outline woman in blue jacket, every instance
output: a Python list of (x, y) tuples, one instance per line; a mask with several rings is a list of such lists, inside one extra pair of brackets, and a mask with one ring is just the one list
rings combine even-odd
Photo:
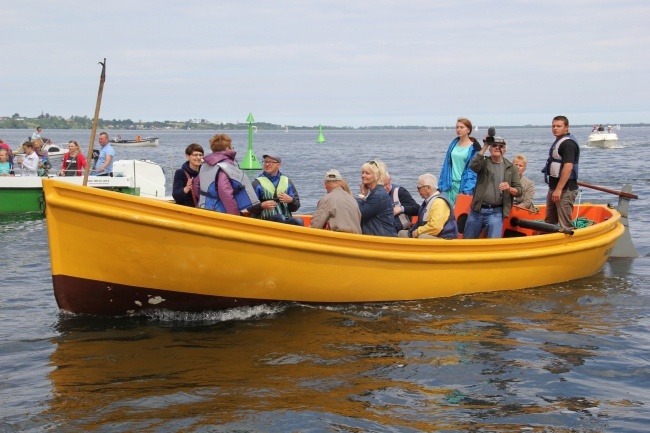
[(361, 168), (361, 193), (357, 200), (361, 214), (361, 225), (362, 233), (371, 235), (396, 237), (397, 235), (394, 224), (393, 209), (393, 203), (383, 186), (383, 180), (386, 172), (384, 164), (381, 161), (375, 160), (364, 163)]
[(469, 168), (469, 164), (473, 157), (481, 150), (481, 146), (476, 139), (470, 136), (472, 129), (472, 124), (470, 120), (466, 118), (458, 118), (456, 128), (457, 137), (450, 144), (448, 148), (439, 178), (438, 189), (444, 193), (449, 199), (453, 206), (459, 193), (473, 195), (476, 183), (476, 174)]

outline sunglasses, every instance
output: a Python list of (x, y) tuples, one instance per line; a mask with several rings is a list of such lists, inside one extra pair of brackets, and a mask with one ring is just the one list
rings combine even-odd
[(496, 148), (502, 149), (506, 147), (506, 145), (502, 144), (490, 144), (491, 147)]
[(421, 186), (417, 186), (417, 190), (419, 191), (423, 188), (425, 188), (429, 186), (430, 185), (425, 185)]

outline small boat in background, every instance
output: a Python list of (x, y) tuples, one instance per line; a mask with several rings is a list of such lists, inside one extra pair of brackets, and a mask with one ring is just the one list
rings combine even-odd
[(588, 138), (588, 143), (589, 147), (604, 148), (613, 148), (618, 147), (618, 137), (616, 133), (612, 132), (599, 131), (595, 131), (590, 134)]
[[(89, 176), (87, 186), (144, 197), (165, 199), (165, 175), (161, 166), (151, 161), (143, 160), (119, 160), (114, 162), (113, 171), (113, 176)], [(55, 179), (68, 184), (83, 185), (83, 176), (22, 176), (18, 168), (15, 176), (0, 176), (0, 215), (10, 215), (39, 212), (44, 214), (45, 206), (42, 183), (44, 179)]]
[[(60, 166), (61, 167), (65, 153), (68, 151), (67, 146), (67, 142), (64, 148), (63, 146), (57, 145), (47, 138), (40, 138), (43, 142), (42, 149), (48, 152), (48, 159), (51, 166), (58, 170)], [(14, 157), (24, 155), (23, 147), (19, 147), (16, 151), (13, 152)], [(25, 141), (31, 141), (31, 138), (29, 138)]]
[(110, 139), (110, 143), (115, 146), (128, 147), (155, 147), (159, 145), (159, 137), (150, 137), (142, 138), (139, 136), (134, 139), (123, 139), (119, 136)]

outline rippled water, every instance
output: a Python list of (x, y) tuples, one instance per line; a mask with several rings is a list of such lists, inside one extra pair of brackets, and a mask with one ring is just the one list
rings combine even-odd
[[(80, 317), (59, 312), (52, 293), (46, 225), (39, 217), (13, 217), (0, 219), (0, 431), (112, 432), (117, 431), (173, 432), (261, 431), (413, 432), (428, 431), (646, 432), (650, 430), (650, 292), (650, 243), (644, 229), (649, 220), (650, 177), (641, 156), (650, 148), (650, 127), (619, 130), (621, 149), (582, 149), (581, 177), (585, 182), (616, 188), (630, 182), (641, 199), (631, 203), (631, 228), (639, 259), (610, 261), (600, 274), (578, 281), (533, 289), (412, 302), (330, 308), (317, 308), (292, 304), (193, 314), (167, 312), (131, 318)], [(339, 168), (353, 186), (358, 183), (360, 164), (375, 157), (387, 161), (394, 180), (414, 192), (418, 174), (429, 171), (437, 175), (452, 131), (324, 131), (327, 143), (317, 144), (318, 131), (258, 132), (255, 136), (255, 154), (277, 149), (283, 156), (283, 171), (293, 179), (301, 195), (304, 212), (312, 212), (323, 191), (321, 176), (328, 168)], [(538, 186), (538, 201), (545, 195), (540, 170), (552, 137), (549, 129), (514, 129), (498, 131), (508, 142), (508, 157), (520, 152), (529, 156), (528, 174)], [(148, 158), (175, 169), (181, 164), (184, 146), (195, 141), (207, 146), (211, 132), (160, 131), (161, 145), (155, 149), (117, 149), (119, 158)], [(44, 131), (58, 143), (74, 138), (87, 148), (89, 131)], [(584, 189), (581, 200), (617, 202), (614, 197)], [(15, 146), (28, 131), (0, 131), (0, 137)], [(246, 148), (246, 132), (232, 132), (236, 149), (243, 155)], [(102, 260), (94, 239), (79, 239), (89, 244), (89, 259)], [(589, 129), (578, 129), (572, 132), (585, 144)]]

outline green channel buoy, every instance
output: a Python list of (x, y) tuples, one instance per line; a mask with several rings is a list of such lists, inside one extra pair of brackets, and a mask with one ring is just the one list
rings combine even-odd
[(252, 113), (250, 113), (246, 121), (249, 123), (248, 130), (248, 148), (243, 160), (240, 164), (240, 168), (244, 170), (257, 170), (261, 169), (261, 166), (253, 151), (253, 127), (252, 123), (255, 122)]
[(326, 142), (326, 141), (323, 134), (322, 129), (322, 125), (319, 124), (319, 136), (317, 141), (318, 143), (322, 143)]

